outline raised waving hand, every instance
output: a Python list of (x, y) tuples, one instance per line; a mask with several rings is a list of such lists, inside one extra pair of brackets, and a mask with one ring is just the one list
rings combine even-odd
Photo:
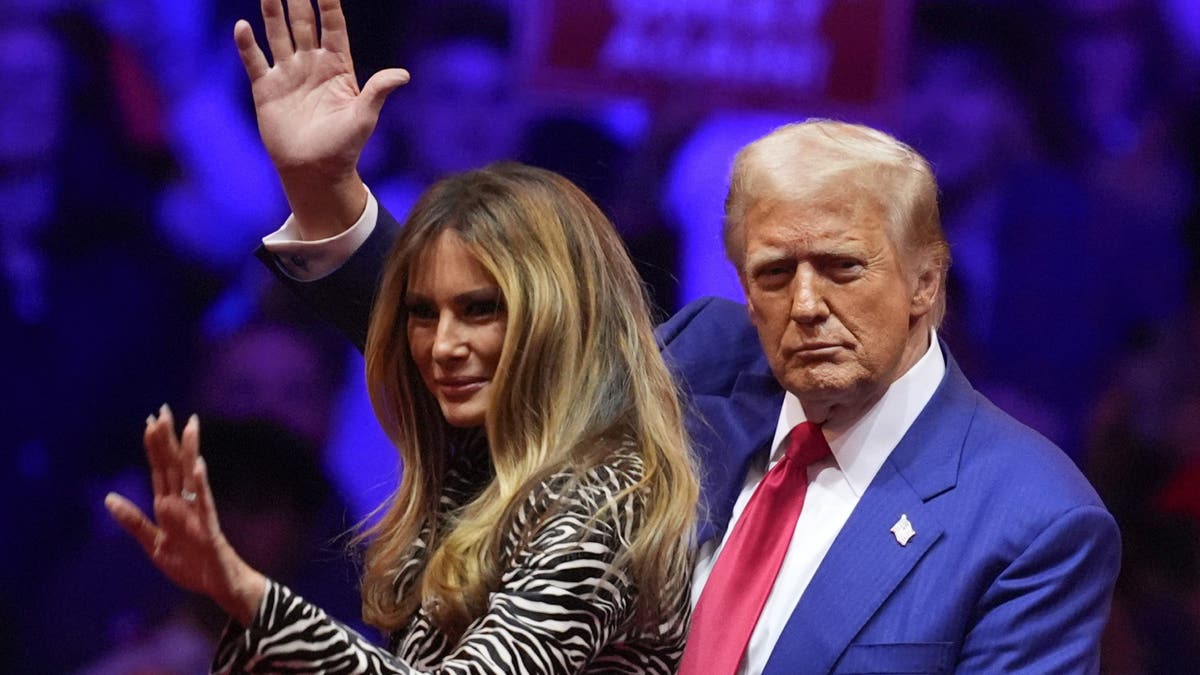
[(273, 63), (269, 63), (247, 21), (238, 21), (234, 30), (235, 42), (250, 81), (260, 133), (265, 146), (280, 175), (290, 205), (306, 240), (334, 235), (354, 222), (364, 206), (367, 194), (355, 167), (365, 144), (374, 129), (386, 96), (409, 80), (404, 69), (386, 69), (372, 75), (360, 91), (355, 76), (346, 24), (339, 0), (317, 0), (318, 10), (315, 14), (310, 0), (287, 0), (287, 17), (281, 0), (261, 0), (266, 39)]
[(112, 493), (106, 496), (105, 505), (114, 519), (139, 543), (153, 564), (176, 584), (188, 590), (208, 595), (232, 617), (247, 626), (256, 612), (264, 592), (266, 580), (239, 557), (221, 532), (203, 458), (199, 457), (199, 420), (194, 416), (185, 424), (181, 440), (176, 434), (174, 417), (165, 404), (156, 415), (148, 418), (143, 440), (150, 466), (154, 495), (152, 520), (125, 497)]

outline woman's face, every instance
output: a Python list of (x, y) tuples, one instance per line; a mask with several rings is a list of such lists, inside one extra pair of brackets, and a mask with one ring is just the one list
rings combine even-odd
[(483, 426), (491, 395), (491, 385), (502, 350), (506, 327), (506, 311), (502, 294), (494, 279), (470, 252), (460, 237), (452, 230), (442, 232), (418, 259), (406, 291), (407, 335), (413, 359), (425, 385), (436, 399), (448, 423), (456, 427)]

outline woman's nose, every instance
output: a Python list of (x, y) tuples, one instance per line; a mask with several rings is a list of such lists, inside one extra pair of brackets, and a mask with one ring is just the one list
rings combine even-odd
[(468, 352), (463, 326), (454, 316), (445, 314), (439, 318), (433, 348), (434, 359), (443, 360), (465, 357)]

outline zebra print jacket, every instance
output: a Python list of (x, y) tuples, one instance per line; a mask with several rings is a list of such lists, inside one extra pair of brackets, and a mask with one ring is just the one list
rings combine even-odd
[[(631, 450), (618, 450), (605, 462), (577, 478), (562, 474), (549, 477), (526, 499), (505, 536), (500, 585), (489, 595), (488, 612), (477, 618), (455, 644), (439, 631), (423, 608), (417, 611), (405, 627), (390, 636), (389, 650), (381, 649), (278, 583), (270, 582), (257, 614), (249, 627), (231, 622), (220, 640), (211, 669), (218, 673), (274, 672), (369, 673), (673, 673), (682, 652), (689, 616), (690, 578), (672, 579), (665, 593), (676, 611), (660, 618), (656, 631), (639, 630), (633, 623), (633, 601), (637, 592), (625, 571), (611, 565), (626, 548), (640, 520), (636, 499), (613, 500), (621, 490), (635, 484), (642, 471), (641, 459)], [(490, 465), (485, 473), (460, 465), (447, 472), (440, 513), (448, 515), (474, 497), (490, 477)], [(403, 593), (418, 581), (428, 549), (428, 527), (397, 576), (397, 593)], [(607, 504), (601, 518), (593, 517)]]

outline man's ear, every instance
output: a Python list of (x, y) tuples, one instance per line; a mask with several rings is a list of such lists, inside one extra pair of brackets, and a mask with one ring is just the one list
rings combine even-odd
[(910, 304), (910, 315), (914, 320), (931, 313), (939, 293), (941, 292), (942, 276), (933, 256), (926, 255), (919, 261)]

